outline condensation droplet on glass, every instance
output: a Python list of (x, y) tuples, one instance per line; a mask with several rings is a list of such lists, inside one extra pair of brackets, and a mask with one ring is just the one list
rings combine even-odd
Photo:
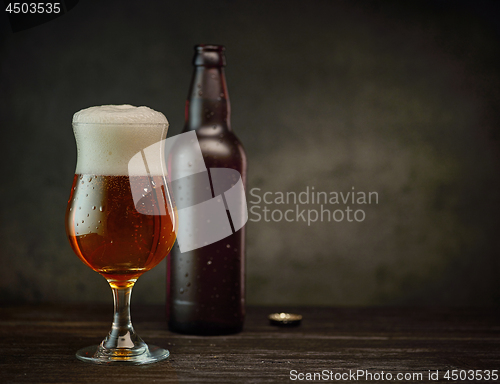
[(104, 206), (100, 206), (99, 210), (102, 212), (104, 211)]
[(198, 95), (201, 96), (203, 95), (203, 93), (200, 89), (200, 91), (198, 91)]
[(207, 265), (213, 264), (211, 263), (213, 262), (209, 260), (208, 262), (207, 260)]
[(92, 210), (95, 210), (96, 208), (96, 206), (92, 206)]
[(230, 248), (230, 244), (226, 244), (228, 245), (225, 247)]
[(181, 294), (184, 292), (184, 288), (180, 288), (179, 291)]

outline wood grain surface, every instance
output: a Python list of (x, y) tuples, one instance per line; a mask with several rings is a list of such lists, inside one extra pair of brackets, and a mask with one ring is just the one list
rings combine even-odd
[[(392, 382), (437, 382), (429, 378), (429, 370), (433, 373), (439, 370), (439, 382), (455, 382), (443, 378), (447, 370), (500, 370), (500, 311), (494, 308), (306, 308), (251, 307), (247, 309), (247, 318), (244, 331), (236, 335), (203, 337), (175, 334), (167, 329), (163, 306), (132, 306), (133, 322), (136, 330), (146, 342), (169, 349), (171, 353), (169, 360), (146, 366), (95, 366), (78, 361), (74, 354), (77, 349), (100, 342), (110, 329), (112, 310), (111, 306), (95, 305), (45, 305), (4, 307), (0, 309), (0, 383), (263, 383), (286, 382), (375, 382), (374, 378), (351, 375), (359, 370), (374, 374), (392, 374)], [(303, 314), (302, 324), (297, 327), (282, 328), (270, 325), (266, 315), (278, 311), (287, 311)], [(408, 374), (423, 373), (408, 380), (397, 378), (397, 373)], [(456, 382), (479, 382), (480, 380), (457, 380)], [(345, 380), (335, 380), (335, 374), (343, 376)], [(317, 380), (306, 380), (315, 373)]]

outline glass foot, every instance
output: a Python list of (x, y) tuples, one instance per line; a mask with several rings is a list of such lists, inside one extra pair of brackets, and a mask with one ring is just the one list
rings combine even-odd
[(123, 364), (132, 365), (137, 365), (154, 363), (168, 358), (170, 354), (168, 350), (152, 345), (146, 345), (143, 352), (137, 355), (136, 351), (132, 352), (126, 348), (122, 348), (110, 350), (105, 350), (99, 345), (96, 345), (84, 348), (77, 351), (76, 356), (78, 359), (89, 363), (105, 365)]

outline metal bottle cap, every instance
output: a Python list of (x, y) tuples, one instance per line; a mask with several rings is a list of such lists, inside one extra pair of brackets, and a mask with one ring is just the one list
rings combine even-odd
[(302, 319), (302, 315), (289, 313), (285, 313), (281, 312), (283, 313), (274, 313), (269, 315), (268, 318), (270, 320), (270, 324), (272, 325), (281, 326), (296, 326), (300, 325)]

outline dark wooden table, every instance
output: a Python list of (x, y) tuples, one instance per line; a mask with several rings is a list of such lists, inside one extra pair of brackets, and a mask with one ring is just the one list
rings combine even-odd
[[(171, 333), (166, 326), (163, 307), (132, 305), (134, 327), (146, 342), (168, 348), (172, 356), (166, 361), (146, 366), (95, 366), (78, 361), (74, 355), (76, 349), (99, 342), (109, 330), (111, 318), (111, 302), (110, 305), (46, 305), (7, 307), (0, 308), (0, 383), (263, 383), (286, 382), (364, 382), (387, 381), (389, 373), (393, 382), (433, 382), (437, 370), (440, 382), (480, 382), (479, 377), (489, 370), (492, 376), (488, 382), (500, 382), (500, 376), (494, 381), (494, 370), (500, 370), (500, 319), (498, 309), (416, 308), (279, 308), (249, 307), (244, 331), (238, 335), (210, 337), (189, 336)], [(281, 328), (269, 325), (267, 314), (284, 309), (304, 315), (303, 324), (295, 328)], [(464, 371), (475, 380), (464, 379)], [(306, 380), (316, 374), (317, 381)], [(458, 379), (452, 380), (453, 369)], [(447, 371), (451, 380), (444, 379)]]

